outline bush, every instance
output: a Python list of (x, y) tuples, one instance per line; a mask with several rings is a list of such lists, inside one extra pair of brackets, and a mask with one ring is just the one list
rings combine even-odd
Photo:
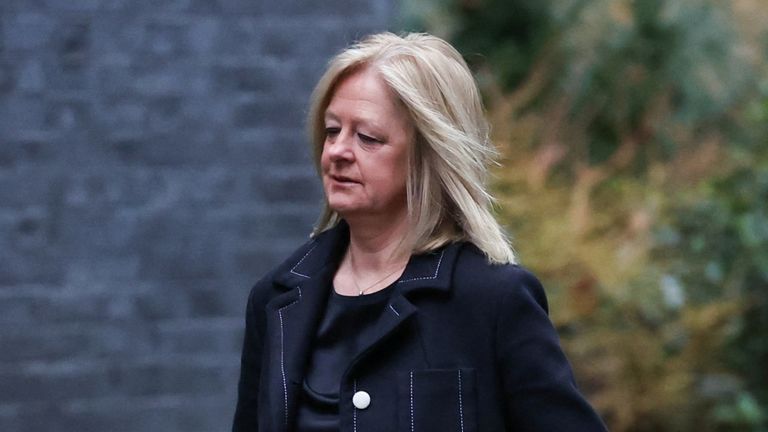
[(713, 0), (538, 0), (437, 1), (410, 15), (410, 25), (427, 29), (453, 41), (476, 71), (486, 98), (496, 141), (504, 157), (495, 185), (500, 215), (510, 227), (524, 264), (535, 270), (547, 284), (555, 320), (584, 390), (614, 431), (768, 431), (768, 83), (767, 50), (768, 8), (759, 1), (717, 2)]

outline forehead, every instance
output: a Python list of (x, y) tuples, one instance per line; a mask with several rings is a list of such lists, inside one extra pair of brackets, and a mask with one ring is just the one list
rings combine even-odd
[(402, 121), (410, 123), (407, 111), (405, 107), (396, 96), (377, 71), (371, 68), (365, 68), (354, 72), (340, 79), (331, 94), (330, 100), (325, 112), (325, 117), (330, 118), (342, 116), (352, 116), (373, 121), (386, 115), (388, 121)]

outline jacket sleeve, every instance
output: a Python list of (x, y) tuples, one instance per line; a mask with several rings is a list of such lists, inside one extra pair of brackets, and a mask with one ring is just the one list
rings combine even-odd
[(246, 310), (244, 339), (241, 357), (241, 367), (238, 388), (238, 395), (236, 409), (232, 428), (232, 432), (258, 432), (258, 400), (261, 366), (262, 336), (257, 326), (258, 318), (256, 314), (259, 310), (254, 303), (258, 285), (251, 291), (247, 304)]
[(503, 299), (498, 318), (497, 336), (498, 350), (507, 408), (507, 430), (524, 431), (563, 431), (578, 432), (607, 431), (599, 417), (577, 389), (570, 365), (560, 346), (557, 334), (548, 316), (548, 308), (543, 288), (536, 277), (519, 267), (515, 267), (512, 286)]

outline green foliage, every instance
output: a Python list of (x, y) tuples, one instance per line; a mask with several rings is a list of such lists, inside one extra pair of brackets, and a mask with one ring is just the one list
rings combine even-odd
[(765, 418), (765, 414), (756, 401), (750, 394), (740, 394), (732, 404), (718, 406), (715, 412), (715, 417), (719, 423), (728, 424), (735, 430), (749, 428), (761, 427), (759, 425), (764, 424)]
[(410, 11), (410, 26), (435, 32), (453, 41), (476, 71), (487, 100), (497, 142), (505, 156), (495, 186), (500, 202), (499, 214), (510, 226), (525, 263), (546, 280), (554, 317), (583, 388), (614, 431), (768, 431), (768, 61), (768, 4), (763, 0), (557, 0), (431, 0)]
[(457, 47), (462, 53), (467, 53), (472, 64), (480, 64), (483, 59), (481, 53), (486, 53), (488, 63), (493, 65), (499, 79), (507, 87), (511, 87), (521, 82), (527, 74), (529, 68), (548, 39), (549, 34), (553, 31), (553, 23), (549, 16), (550, 0), (524, 0), (516, 2), (515, 7), (508, 7), (510, 2), (503, 0), (490, 0), (481, 7), (466, 5), (461, 9), (465, 17), (460, 23), (461, 27), (456, 30), (458, 34), (456, 39)]

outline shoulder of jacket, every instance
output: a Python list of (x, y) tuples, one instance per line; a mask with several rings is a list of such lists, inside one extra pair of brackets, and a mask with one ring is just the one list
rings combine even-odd
[(529, 270), (520, 264), (492, 264), (478, 247), (472, 244), (466, 244), (462, 249), (457, 260), (453, 277), (455, 286), (459, 292), (469, 290), (469, 295), (487, 298), (491, 301), (500, 301), (506, 298), (520, 296), (531, 298), (541, 305), (546, 307), (547, 302), (545, 293), (540, 280)]
[(319, 236), (309, 240), (297, 248), (285, 259), (266, 273), (252, 285), (249, 296), (249, 302), (260, 303), (266, 303), (271, 295), (273, 290), (273, 282), (276, 276), (285, 272), (289, 272), (294, 267), (316, 246)]

